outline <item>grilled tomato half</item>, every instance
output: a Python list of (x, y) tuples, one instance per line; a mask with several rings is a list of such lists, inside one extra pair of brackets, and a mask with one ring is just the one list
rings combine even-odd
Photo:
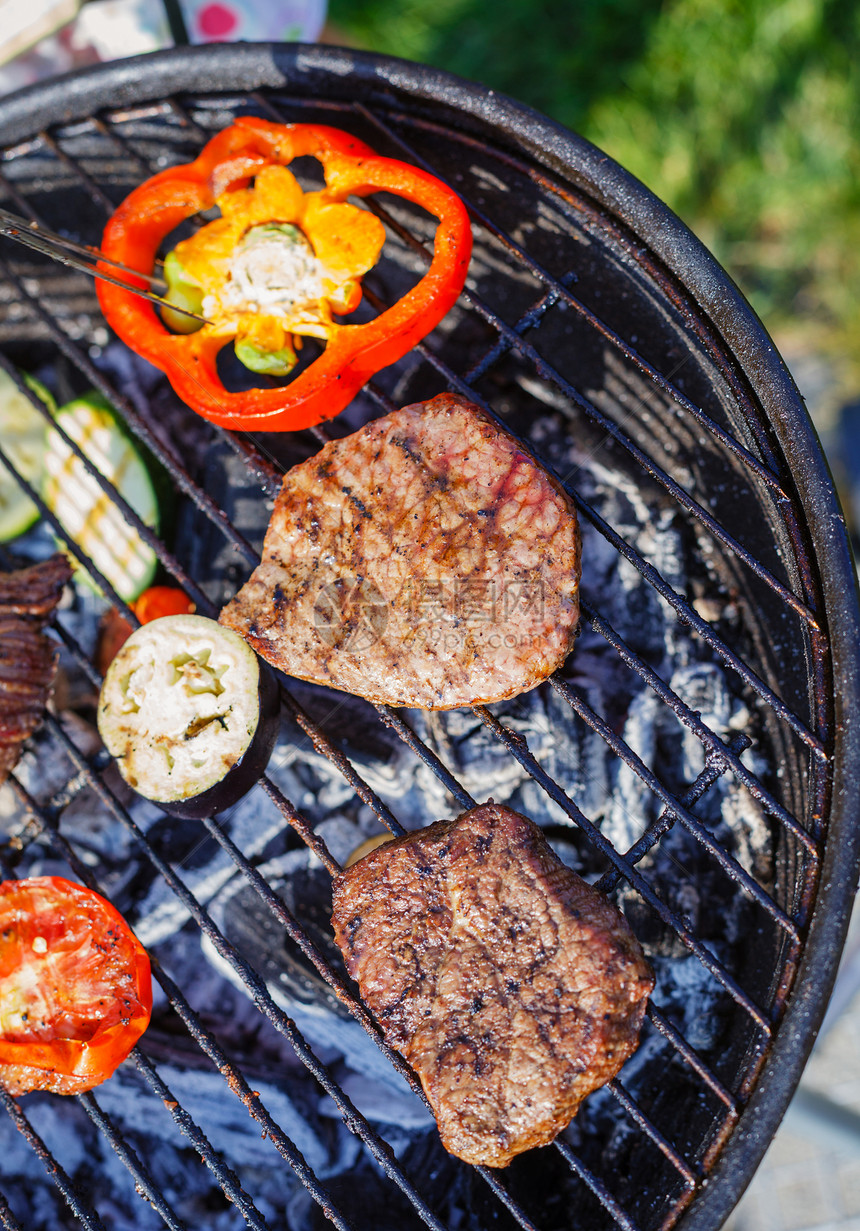
[(144, 949), (115, 907), (93, 891), (58, 876), (0, 882), (0, 1082), (12, 1096), (40, 1089), (69, 1095), (87, 1091), (109, 1078), (149, 1025), (152, 1003), (150, 962)]

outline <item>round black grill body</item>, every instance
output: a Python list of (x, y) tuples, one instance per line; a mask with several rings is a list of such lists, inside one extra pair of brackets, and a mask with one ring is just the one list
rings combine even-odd
[[(726, 274), (670, 211), (596, 148), (530, 110), (480, 87), (404, 62), (329, 48), (242, 45), (186, 49), (120, 62), (22, 91), (0, 103), (0, 200), (5, 207), (96, 246), (107, 216), (134, 185), (164, 166), (191, 160), (211, 134), (240, 114), (345, 127), (383, 154), (425, 166), (460, 192), (472, 215), (476, 246), (466, 290), (447, 320), (406, 359), (378, 376), (330, 430), (343, 435), (371, 417), (449, 389), (488, 407), (541, 458), (574, 496), (585, 534), (580, 641), (562, 672), (527, 698), (438, 719), (373, 707), (285, 680), (282, 740), (267, 777), (251, 796), (261, 811), (190, 823), (168, 820), (131, 802), (88, 732), (84, 703), (74, 724), (54, 713), (4, 792), (11, 875), (60, 865), (108, 893), (155, 953), (161, 990), (153, 1025), (129, 1065), (100, 1091), (67, 1102), (42, 1096), (7, 1104), (10, 1159), (24, 1141), (34, 1177), (0, 1182), (3, 1225), (102, 1227), (117, 1202), (140, 1227), (237, 1227), (392, 1226), (702, 1228), (721, 1224), (760, 1160), (798, 1081), (834, 977), (858, 868), (858, 613), (853, 563), (829, 474), (798, 392), (765, 332)], [(531, 813), (570, 862), (620, 902), (659, 974), (639, 1053), (607, 1089), (592, 1097), (560, 1140), (500, 1173), (473, 1171), (443, 1155), (409, 1079), (346, 982), (331, 944), (325, 898), (349, 835), (417, 827), (493, 796)], [(204, 425), (110, 340), (89, 281), (2, 242), (0, 344), (5, 366), (52, 374), (59, 396), (97, 385), (166, 468), (177, 505), (161, 537), (139, 525), (166, 575), (185, 587), (203, 612), (214, 611), (252, 570), (282, 469), (318, 449), (319, 437), (235, 437)], [(393, 302), (425, 267), (433, 228), (421, 211), (382, 197), (372, 202), (390, 237), (383, 261), (365, 281), (371, 306)], [(68, 673), (96, 688), (94, 607), (79, 599), (54, 621)], [(404, 1111), (391, 1112), (380, 1065), (399, 1067)], [(233, 1136), (212, 1126), (243, 1101)], [(95, 1143), (85, 1161), (68, 1144), (75, 1135)], [(43, 505), (45, 542), (62, 532)]]

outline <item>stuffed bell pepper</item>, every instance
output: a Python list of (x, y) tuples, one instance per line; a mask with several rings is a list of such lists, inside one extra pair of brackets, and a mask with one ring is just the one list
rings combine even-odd
[[(445, 316), (463, 287), (471, 251), (471, 229), (464, 205), (450, 189), (420, 168), (382, 157), (346, 132), (320, 125), (282, 125), (244, 116), (211, 139), (194, 162), (163, 171), (132, 192), (109, 221), (101, 246), (106, 257), (149, 276), (169, 236), (185, 219), (217, 206), (221, 215), (172, 247), (163, 259), (168, 300), (181, 311), (163, 310), (161, 317), (151, 303), (112, 283), (100, 282), (97, 291), (108, 323), (128, 345), (165, 372), (179, 396), (203, 416), (221, 426), (243, 430), (296, 430), (337, 415), (375, 372), (400, 358)], [(361, 279), (379, 259), (386, 238), (382, 222), (371, 212), (347, 201), (383, 191), (416, 203), (438, 219), (431, 265), (421, 280), (391, 307), (365, 323), (342, 323), (362, 301)], [(244, 366), (261, 375), (257, 388), (228, 392), (216, 368), (219, 352), (230, 343)], [(322, 166), (325, 182), (321, 190), (304, 192), (288, 165), (301, 156), (314, 156)], [(284, 377), (294, 369), (305, 337), (324, 341), (325, 350), (287, 384), (272, 388), (267, 376)]]

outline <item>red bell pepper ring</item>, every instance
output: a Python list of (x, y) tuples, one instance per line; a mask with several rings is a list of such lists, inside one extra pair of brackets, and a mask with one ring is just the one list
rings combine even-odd
[(326, 199), (334, 202), (384, 191), (418, 204), (439, 219), (430, 267), (420, 282), (391, 307), (366, 324), (334, 324), (323, 354), (287, 385), (239, 392), (227, 392), (216, 370), (217, 353), (230, 339), (201, 332), (175, 335), (164, 326), (150, 302), (107, 281), (96, 283), (101, 307), (110, 326), (135, 351), (164, 371), (178, 395), (202, 416), (223, 427), (251, 431), (299, 430), (339, 414), (372, 375), (399, 359), (436, 326), (454, 304), (464, 284), (473, 243), (466, 208), (454, 192), (433, 176), (412, 165), (379, 156), (360, 140), (332, 127), (303, 124), (280, 125), (244, 116), (211, 139), (194, 162), (163, 171), (134, 190), (118, 208), (105, 229), (101, 248), (106, 257), (149, 275), (153, 270), (159, 245), (186, 217), (211, 208), (222, 192), (247, 186), (258, 172), (272, 163), (284, 166), (304, 154), (316, 157), (324, 168)]

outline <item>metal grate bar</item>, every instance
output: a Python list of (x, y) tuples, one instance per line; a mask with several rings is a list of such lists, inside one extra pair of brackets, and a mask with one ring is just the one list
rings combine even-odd
[(689, 948), (729, 993), (738, 1005), (744, 1009), (767, 1037), (773, 1032), (765, 1014), (743, 991), (723, 966), (694, 935), (679, 916), (668, 908), (650, 887), (647, 882), (608, 841), (544, 770), (528, 750), (524, 738), (509, 731), (483, 706), (472, 706), (472, 710), (496, 737), (515, 757), (530, 775), (585, 833), (595, 847), (612, 862), (622, 875), (648, 903), (664, 923), (671, 927), (685, 946)]
[(388, 705), (376, 705), (375, 707), (383, 722), (397, 733), (400, 737), (431, 770), (464, 811), (476, 807), (476, 801), (455, 778), (436, 754), (419, 738), (408, 724), (402, 719), (394, 708)]
[(558, 1137), (553, 1144), (571, 1168), (602, 1203), (618, 1225), (626, 1231), (639, 1231), (637, 1223), (631, 1218), (610, 1193), (603, 1182), (590, 1171), (575, 1154), (568, 1143)]
[(27, 216), (31, 221), (38, 222), (39, 220), (28, 199), (20, 193), (15, 183), (7, 177), (0, 165), (0, 185), (4, 190), (12, 199), (19, 213)]
[[(705, 509), (659, 466), (608, 416), (571, 384), (532, 346), (523, 337), (524, 330), (509, 325), (474, 292), (465, 287), (461, 295), (465, 302), (472, 305), (483, 319), (494, 327), (506, 346), (517, 350), (530, 361), (536, 373), (583, 410), (588, 417), (611, 437), (689, 513), (772, 589), (813, 628), (820, 631), (819, 623), (808, 605), (785, 586), (749, 552)], [(397, 222), (383, 206), (370, 199), (367, 206), (428, 262), (430, 257), (423, 243)], [(468, 373), (467, 380), (471, 381), (479, 374), (478, 370)], [(566, 487), (569, 480), (566, 476), (562, 481)], [(528, 319), (527, 328), (535, 323)], [(631, 411), (622, 420), (632, 417)]]
[(101, 688), (102, 677), (76, 640), (64, 627), (61, 620), (55, 615), (51, 621), (50, 628), (58, 637), (85, 673), (91, 685), (97, 690)]
[(522, 1209), (502, 1184), (494, 1170), (480, 1164), (474, 1168), (491, 1189), (499, 1200), (515, 1219), (523, 1231), (538, 1231), (536, 1224), (524, 1213)]
[(203, 818), (203, 823), (261, 899), (290, 938), (301, 947), (302, 951), (339, 1000), (353, 1015), (419, 1097), (424, 1098), (422, 1088), (414, 1072), (397, 1052), (387, 1044), (378, 1025), (368, 1012), (361, 1001), (350, 994), (343, 980), (320, 953), (314, 944), (305, 934), (286, 904), (236, 846), (214, 817)]
[[(674, 814), (670, 808), (664, 807), (659, 816), (625, 854), (625, 858), (632, 864), (638, 863), (674, 824)], [(687, 808), (692, 808), (726, 770), (725, 765), (719, 763), (712, 752), (707, 752), (705, 767), (679, 801)], [(605, 873), (593, 886), (601, 892), (607, 894), (614, 891), (622, 878), (616, 867)], [(739, 734), (731, 740), (729, 746), (736, 755), (740, 755), (752, 742), (745, 734)]]
[(374, 811), (380, 821), (396, 835), (401, 835), (406, 831), (388, 807), (360, 776), (344, 753), (332, 745), (323, 731), (301, 708), (286, 688), (282, 688), (282, 696), (294, 719), (309, 738), (316, 750), (327, 757), (336, 767), (353, 788), (358, 796)]
[(248, 472), (253, 474), (267, 495), (274, 498), (279, 493), (284, 477), (284, 468), (278, 465), (259, 438), (252, 434), (219, 428), (215, 428), (220, 438), (244, 463)]
[[(778, 476), (698, 406), (599, 317), (574, 296), (565, 282), (548, 271), (507, 233), (496, 225), (491, 218), (470, 198), (460, 194), (470, 213), (484, 229), (502, 244), (561, 300), (572, 308), (684, 411), (692, 416), (770, 488), (777, 499), (788, 499)], [(439, 174), (400, 134), (362, 103), (354, 102), (352, 108), (399, 145), (409, 158), (434, 175)], [(493, 151), (500, 160), (547, 188), (552, 195), (577, 204), (545, 175), (521, 163), (500, 147)], [(431, 122), (417, 117), (409, 117), (408, 121), (416, 127), (439, 132), (439, 127)], [(463, 144), (483, 152), (480, 143), (464, 132), (458, 130), (457, 137)]]
[(96, 1213), (82, 1199), (66, 1171), (52, 1155), (41, 1138), (36, 1132), (17, 1103), (0, 1083), (0, 1098), (15, 1126), (25, 1139), (42, 1164), (46, 1172), (56, 1185), (70, 1209), (79, 1220), (86, 1231), (106, 1231), (104, 1224)]
[[(116, 126), (106, 123), (99, 115), (94, 115), (91, 120), (92, 127), (114, 146), (114, 148), (126, 158), (134, 162), (141, 171), (146, 175), (152, 174), (152, 163), (138, 154), (120, 130)], [(111, 204), (111, 211), (115, 207)]]
[(291, 826), (295, 829), (308, 847), (320, 860), (332, 876), (336, 876), (341, 870), (339, 863), (333, 857), (324, 841), (312, 829), (307, 821), (268, 776), (264, 776), (259, 780), (259, 784)]
[(552, 681), (554, 688), (593, 730), (601, 735), (604, 740), (664, 804), (686, 830), (705, 847), (731, 879), (747, 892), (793, 940), (800, 941), (797, 926), (742, 866), (716, 840), (703, 824), (677, 799), (662, 784), (629, 745), (572, 690), (566, 682), (555, 677)]
[(86, 189), (94, 204), (110, 215), (116, 207), (105, 194), (101, 187), (59, 143), (48, 130), (43, 130), (38, 133), (38, 138), (68, 170), (76, 176)]
[(2, 1192), (0, 1192), (0, 1225), (7, 1231), (23, 1231), (20, 1225), (14, 1217), (10, 1208)]
[(175, 96), (170, 96), (164, 100), (164, 104), (179, 122), (182, 127), (192, 134), (203, 144), (212, 134), (201, 126)]
[(818, 860), (818, 848), (814, 839), (798, 826), (798, 822), (763, 786), (759, 780), (727, 746), (700, 720), (699, 715), (688, 706), (668, 687), (657, 673), (637, 654), (626, 643), (586, 600), (581, 599), (581, 609), (594, 630), (616, 649), (620, 656), (674, 712), (678, 720), (694, 732), (707, 749), (715, 754), (731, 769), (735, 776), (750, 792), (763, 808), (785, 827), (796, 833), (812, 859)]
[(675, 1027), (654, 1004), (650, 999), (646, 1008), (646, 1014), (654, 1028), (674, 1047), (677, 1052), (727, 1108), (733, 1121), (739, 1117), (743, 1104), (724, 1085)]
[(134, 1048), (131, 1054), (139, 1071), (155, 1096), (162, 1101), (178, 1128), (192, 1144), (231, 1202), (240, 1212), (248, 1225), (258, 1231), (269, 1231), (265, 1219), (244, 1190), (232, 1169), (225, 1165), (195, 1121), (173, 1096), (171, 1091), (140, 1048)]
[(177, 1218), (134, 1149), (124, 1139), (98, 1104), (91, 1092), (78, 1095), (78, 1101), (93, 1122), (105, 1136), (134, 1179), (136, 1190), (142, 1198), (148, 1201), (172, 1231), (187, 1231), (186, 1224)]
[[(589, 520), (603, 537), (615, 547), (674, 609), (682, 622), (687, 624), (778, 714), (823, 760), (827, 754), (822, 743), (773, 691), (748, 667), (681, 596), (669, 585), (655, 568), (646, 561), (636, 549), (628, 545), (553, 467), (536, 453), (529, 442), (522, 439), (468, 384), (461, 380), (422, 342), (413, 348), (422, 354), (443, 374), (449, 382), (482, 407), (505, 432), (510, 435), (546, 470), (555, 475), (575, 504), (579, 512)], [(381, 405), (392, 408), (392, 404), (373, 382), (369, 382), (365, 389)]]
[(292, 1046), (301, 1060), (335, 1103), (345, 1123), (365, 1144), (386, 1173), (398, 1186), (427, 1224), (439, 1231), (444, 1229), (401, 1169), (388, 1145), (378, 1136), (331, 1077), (310, 1048), (293, 1022), (276, 1004), (254, 970), (225, 940), (211, 918), (169, 866), (153, 849), (126, 810), (93, 770), (86, 759), (56, 719), (49, 715), (51, 725), (79, 769), (86, 773), (91, 785), (102, 801), (142, 847), (154, 865), (223, 959), (232, 967), (248, 989), (258, 1007)]
[[(231, 1089), (243, 1102), (250, 1115), (262, 1125), (267, 1136), (332, 1222), (344, 1231), (350, 1231), (351, 1225), (336, 1208), (297, 1147), (274, 1120), (238, 1070), (231, 1063), (213, 1037), (204, 1027), (176, 985), (159, 964), (154, 963), (153, 974), (194, 1039), (227, 1081)], [(83, 883), (100, 892), (90, 870), (78, 857), (72, 845), (45, 815), (44, 811), (20, 784), (16, 784), (19, 797)], [(187, 1122), (195, 1128), (196, 1135), (192, 1137), (185, 1130), (185, 1121), (176, 1121), (183, 1133), (191, 1139), (197, 1148), (199, 1139), (207, 1143), (208, 1155), (198, 1149), (202, 1159), (221, 1182), (222, 1169), (231, 1187), (221, 1186), (233, 1201), (232, 1189), (237, 1182), (230, 1171), (221, 1164), (214, 1151), (190, 1117)], [(112, 1127), (105, 1114), (99, 1108), (96, 1122), (137, 1181), (139, 1162)], [(151, 1063), (138, 1045), (130, 1053), (146, 1076), (146, 1066), (152, 1069)], [(155, 1201), (145, 1182), (143, 1194), (158, 1207), (162, 1200), (156, 1191)], [(178, 1105), (176, 1100), (159, 1095), (171, 1111)], [(91, 1108), (85, 1107), (92, 1119)], [(81, 1101), (91, 1096), (79, 1096)], [(147, 853), (152, 850), (146, 842)]]
[(654, 1126), (637, 1103), (621, 1084), (616, 1077), (607, 1082), (607, 1087), (640, 1129), (647, 1134), (666, 1158), (683, 1177), (685, 1187), (690, 1188), (694, 1187), (699, 1177), (672, 1145)]

